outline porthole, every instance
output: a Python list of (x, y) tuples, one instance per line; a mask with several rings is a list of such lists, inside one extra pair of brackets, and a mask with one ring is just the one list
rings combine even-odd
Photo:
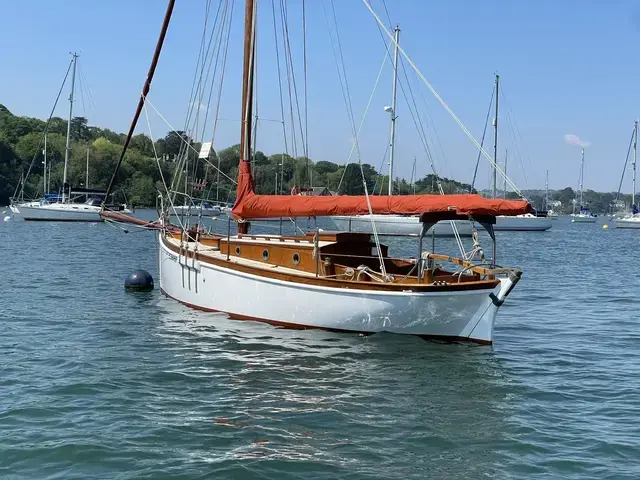
[(265, 262), (266, 261), (269, 259), (269, 253), (268, 249), (264, 249), (262, 252), (262, 258)]
[(236, 256), (240, 256), (241, 250), (239, 246), (236, 246), (235, 249)]
[(300, 257), (298, 253), (294, 253), (293, 256), (293, 262), (296, 266), (297, 265), (300, 263)]

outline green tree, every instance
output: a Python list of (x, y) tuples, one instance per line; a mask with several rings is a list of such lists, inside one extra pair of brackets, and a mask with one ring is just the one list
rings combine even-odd
[(71, 119), (70, 129), (70, 133), (71, 139), (76, 141), (87, 140), (91, 139), (91, 132), (89, 131), (87, 118), (83, 117), (75, 117)]

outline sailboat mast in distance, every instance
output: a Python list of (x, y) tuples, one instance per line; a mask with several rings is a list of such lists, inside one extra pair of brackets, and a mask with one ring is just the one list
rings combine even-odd
[(497, 155), (498, 147), (498, 115), (499, 93), (499, 76), (497, 73), (495, 76), (495, 106), (494, 129), (494, 162), (495, 164), (493, 170), (493, 198), (497, 198), (497, 163), (498, 159)]
[(69, 113), (67, 129), (66, 142), (63, 176), (62, 203), (64, 203), (66, 198), (67, 170), (71, 147), (70, 146), (70, 134), (73, 111), (75, 80), (77, 60), (78, 55), (74, 52), (73, 57), (73, 65), (71, 87), (71, 92), (69, 98)]
[(636, 204), (635, 202), (636, 190), (636, 172), (637, 152), (638, 130), (638, 119), (634, 123), (634, 136), (633, 147), (634, 155), (633, 162), (632, 197), (632, 206)]
[(547, 210), (549, 209), (548, 202), (548, 192), (549, 194), (548, 187), (548, 170), (546, 170), (545, 177), (545, 208), (543, 209)]
[(393, 76), (392, 103), (390, 109), (391, 119), (390, 146), (389, 169), (389, 176), (388, 195), (393, 195), (393, 170), (395, 147), (395, 124), (397, 116), (396, 113), (397, 84), (398, 68), (399, 38), (400, 30), (397, 24), (394, 31), (395, 35), (394, 50), (394, 58), (393, 67), (394, 71)]
[(584, 147), (581, 152), (581, 163), (580, 182), (580, 186), (579, 184), (580, 192), (580, 207), (582, 210), (583, 202), (583, 192), (584, 172)]

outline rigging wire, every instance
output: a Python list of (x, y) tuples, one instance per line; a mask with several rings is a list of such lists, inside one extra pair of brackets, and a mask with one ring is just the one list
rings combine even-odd
[[(513, 190), (520, 196), (524, 198), (521, 191), (496, 163), (487, 152), (483, 149), (475, 138), (463, 123), (455, 114), (422, 73), (404, 50), (398, 45), (399, 51), (426, 86), (450, 115), (456, 123), (478, 149), (480, 149), (483, 155), (490, 163), (502, 176)], [(392, 42), (397, 45), (391, 33), (386, 28), (376, 13), (371, 6), (368, 0), (361, 0), (364, 4)]]
[(634, 127), (634, 131), (632, 132), (630, 141), (625, 161), (620, 181), (618, 189), (615, 200), (615, 202), (618, 202), (625, 174), (627, 168), (628, 162), (633, 145), (634, 141), (635, 133), (635, 125)]
[(40, 139), (37, 147), (29, 167), (26, 174), (22, 180), (22, 184), (20, 190), (20, 198), (24, 199), (24, 188), (26, 184), (26, 181), (32, 169), (36, 159), (40, 153), (44, 138), (48, 132), (49, 126), (65, 84), (67, 80), (70, 71), (73, 64), (73, 58), (70, 62), (52, 108), (49, 116), (45, 124), (45, 127)]
[[(375, 82), (374, 86), (372, 90), (366, 107), (361, 119), (357, 132), (355, 132), (355, 137), (348, 157), (338, 186), (338, 190), (339, 192), (346, 172), (346, 168), (349, 164), (351, 160), (353, 154), (356, 149), (359, 145), (357, 140), (364, 125), (364, 122), (367, 116), (369, 108), (371, 104), (384, 69), (387, 59), (387, 55), (385, 54)], [(386, 150), (383, 159), (383, 164), (386, 157)], [(388, 141), (387, 143), (387, 151), (389, 148)], [(358, 157), (359, 159), (359, 152)]]
[[(492, 92), (490, 101), (486, 117), (485, 122), (483, 133), (481, 140), (480, 145), (483, 146), (487, 130), (488, 125), (488, 121), (490, 117), (491, 112), (495, 93), (495, 88), (492, 88)], [(478, 151), (478, 155), (474, 171), (473, 179), (472, 180), (469, 193), (473, 193), (475, 183), (477, 176), (478, 169), (481, 157), (481, 151)]]
[[(523, 143), (522, 137), (517, 126), (513, 113), (505, 93), (503, 85), (500, 90), (500, 95), (501, 95), (503, 104), (506, 108), (507, 118), (510, 128), (510, 133), (514, 143), (524, 178), (525, 186), (527, 188), (528, 182), (525, 166), (522, 160), (523, 156), (520, 150), (520, 143)], [(532, 163), (526, 151), (524, 151), (530, 170), (532, 167)]]
[(284, 0), (280, 0), (280, 23), (282, 32), (283, 46), (283, 50), (286, 76), (287, 80), (287, 87), (289, 106), (289, 118), (291, 126), (292, 152), (294, 157), (297, 157), (296, 133), (294, 109), (292, 98), (292, 82), (290, 70), (290, 62), (291, 64), (290, 52), (286, 47), (288, 35), (286, 28), (286, 16), (284, 4)]
[(282, 80), (280, 58), (280, 54), (279, 52), (277, 26), (275, 11), (275, 0), (272, 0), (272, 11), (276, 56), (276, 62), (278, 77), (278, 84), (282, 126), (285, 151), (281, 156), (280, 171), (280, 189), (279, 193), (282, 195), (283, 191), (284, 175), (284, 154), (289, 155), (287, 136), (285, 120), (284, 105), (282, 85)]
[(302, 0), (303, 47), (303, 65), (304, 87), (304, 143), (303, 147), (307, 165), (307, 178), (309, 182), (309, 187), (313, 187), (312, 176), (312, 171), (311, 162), (309, 158), (308, 135), (308, 95), (307, 72), (307, 44), (306, 21), (305, 7), (306, 3), (305, 0)]
[[(188, 140), (185, 137), (179, 134), (179, 133), (170, 123), (159, 111), (147, 97), (145, 97), (145, 102), (149, 104), (156, 113), (166, 124), (170, 129), (180, 137), (185, 144), (187, 144), (190, 149), (197, 154), (199, 153), (191, 143), (186, 141)], [(220, 173), (225, 177), (232, 182), (237, 185), (237, 181), (233, 179), (220, 170)], [(206, 158), (207, 163), (213, 168), (217, 169), (217, 167)]]
[(372, 229), (381, 271), (384, 278), (387, 278), (386, 270), (380, 246), (380, 242), (377, 230), (373, 216), (373, 210), (371, 204), (368, 188), (361, 159), (358, 137), (358, 133), (355, 129), (355, 121), (347, 79), (344, 58), (338, 25), (334, 2), (330, 0), (334, 23), (336, 27), (336, 41), (338, 48), (343, 73), (344, 71), (345, 88), (349, 117), (353, 133), (355, 137), (354, 142), (356, 147), (365, 196), (370, 217)]

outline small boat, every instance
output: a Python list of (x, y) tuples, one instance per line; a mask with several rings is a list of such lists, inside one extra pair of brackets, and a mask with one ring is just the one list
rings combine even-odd
[[(637, 151), (638, 129), (638, 122), (637, 119), (634, 123), (634, 129), (632, 137), (633, 149), (633, 154), (632, 169), (633, 173), (632, 182), (632, 189), (631, 212), (615, 220), (615, 227), (622, 229), (640, 229), (640, 213), (636, 201), (636, 173)], [(621, 180), (621, 184), (624, 177), (624, 168), (623, 170), (623, 176)]]
[(201, 215), (205, 217), (214, 217), (218, 216), (222, 213), (222, 209), (220, 206), (206, 202), (202, 202), (194, 205), (186, 205), (176, 206), (170, 210), (172, 214), (181, 215), (192, 215), (196, 216)]
[[(552, 224), (545, 214), (539, 215), (534, 212), (515, 216), (497, 216), (493, 231), (545, 231), (551, 228)], [(499, 112), (498, 105), (500, 78), (496, 73), (494, 94), (495, 100), (495, 115), (493, 124), (494, 132), (494, 153), (492, 173), (493, 175), (492, 183), (493, 191), (493, 198), (498, 198), (497, 176), (498, 154), (498, 116)], [(504, 187), (504, 198), (507, 198), (507, 155), (505, 151), (504, 171), (503, 173), (505, 182)]]
[(547, 216), (541, 216), (531, 213), (515, 216), (497, 216), (494, 228), (495, 231), (544, 231), (548, 230), (552, 227), (550, 218)]
[[(597, 220), (597, 215), (593, 214), (588, 207), (583, 205), (583, 193), (584, 171), (584, 147), (581, 152), (580, 182), (579, 183), (579, 201), (580, 209), (578, 213), (571, 213), (572, 223), (595, 223)], [(574, 201), (574, 210), (576, 205), (575, 200)]]

